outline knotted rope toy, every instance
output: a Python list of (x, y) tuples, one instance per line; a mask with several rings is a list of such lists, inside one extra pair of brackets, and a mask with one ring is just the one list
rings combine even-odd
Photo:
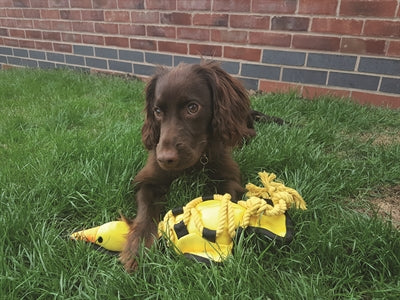
[[(306, 209), (306, 203), (297, 191), (286, 186), (282, 183), (275, 181), (276, 175), (260, 171), (259, 176), (263, 185), (260, 187), (250, 183), (246, 185), (247, 192), (246, 194), (247, 200), (243, 200), (236, 203), (232, 202), (229, 194), (195, 198), (184, 206), (168, 211), (158, 226), (159, 236), (167, 239), (170, 246), (173, 246), (177, 253), (186, 255), (198, 261), (209, 262), (221, 262), (231, 255), (235, 236), (241, 231), (253, 233), (271, 240), (277, 239), (287, 243), (293, 239), (293, 226), (287, 211), (293, 204), (297, 208)], [(83, 240), (94, 243), (106, 249), (114, 251), (122, 251), (129, 228), (125, 221), (114, 221), (94, 228), (73, 233), (70, 238), (77, 240)]]

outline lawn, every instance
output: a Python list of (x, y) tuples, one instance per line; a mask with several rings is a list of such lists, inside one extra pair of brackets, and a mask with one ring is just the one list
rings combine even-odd
[[(141, 143), (140, 132), (143, 119), (143, 83), (127, 78), (84, 74), (63, 70), (45, 71), (24, 69), (0, 70), (0, 295), (6, 299), (268, 299), (400, 299), (400, 236), (398, 219), (389, 216), (400, 204), (400, 111), (358, 105), (342, 99), (326, 98), (311, 101), (300, 98), (294, 94), (253, 95), (253, 108), (288, 120), (291, 125), (257, 124), (258, 137), (233, 153), (242, 170), (244, 182), (258, 183), (257, 173), (263, 170), (275, 173), (286, 185), (297, 189), (309, 205), (306, 211), (290, 210), (295, 225), (295, 240), (288, 246), (245, 238), (236, 245), (234, 255), (221, 265), (206, 266), (188, 260), (161, 245), (141, 252), (139, 268), (135, 273), (127, 274), (115, 256), (100, 251), (85, 243), (73, 242), (68, 238), (73, 231), (98, 225), (118, 218), (120, 212), (130, 217), (136, 214), (130, 181), (146, 160), (146, 152)], [(189, 174), (175, 182), (169, 196), (168, 209), (181, 205), (202, 194), (205, 180), (200, 174)]]

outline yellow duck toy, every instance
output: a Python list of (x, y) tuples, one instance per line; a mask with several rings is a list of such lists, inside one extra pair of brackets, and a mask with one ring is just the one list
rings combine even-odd
[[(183, 207), (170, 210), (158, 225), (159, 237), (165, 237), (178, 253), (192, 258), (198, 261), (209, 262), (221, 262), (231, 255), (233, 246), (233, 240), (239, 231), (251, 232), (271, 240), (276, 239), (289, 243), (293, 237), (293, 226), (287, 211), (293, 204), (300, 209), (306, 209), (306, 205), (303, 199), (296, 190), (287, 187), (282, 183), (275, 181), (276, 175), (260, 171), (259, 176), (264, 186), (259, 187), (250, 183), (246, 185), (247, 192), (246, 194), (247, 200), (236, 203), (232, 202), (230, 194), (220, 195), (215, 195), (211, 197), (199, 197), (191, 201)], [(124, 221), (113, 221), (97, 227), (73, 233), (70, 238), (77, 240), (83, 240), (94, 243), (106, 249), (113, 251), (122, 251), (129, 228), (128, 224)]]

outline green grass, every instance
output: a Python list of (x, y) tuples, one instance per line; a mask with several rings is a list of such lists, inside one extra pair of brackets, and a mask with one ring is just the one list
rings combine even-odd
[[(308, 211), (290, 211), (296, 225), (295, 240), (287, 247), (245, 239), (236, 246), (234, 255), (221, 266), (206, 267), (188, 260), (161, 246), (142, 251), (138, 271), (127, 275), (117, 259), (84, 243), (73, 243), (67, 237), (75, 230), (98, 225), (117, 218), (120, 212), (132, 217), (136, 210), (129, 182), (146, 161), (146, 153), (141, 144), (140, 131), (143, 118), (143, 83), (121, 78), (91, 75), (62, 71), (47, 71), (16, 69), (0, 71), (0, 296), (7, 299), (267, 299), (398, 299), (400, 295), (400, 234), (389, 222), (359, 212), (369, 194), (383, 186), (400, 184), (400, 111), (361, 106), (339, 99), (304, 100), (293, 94), (256, 96), (252, 99), (254, 108), (289, 120), (293, 126), (279, 126), (272, 124), (257, 124), (258, 136), (234, 154), (242, 170), (244, 181), (258, 184), (257, 173), (262, 170), (275, 173), (285, 184), (298, 190), (307, 201)], [(205, 181), (203, 176), (194, 174), (176, 181), (169, 196), (169, 208), (183, 204), (202, 194)], [(376, 143), (383, 138), (386, 143)]]

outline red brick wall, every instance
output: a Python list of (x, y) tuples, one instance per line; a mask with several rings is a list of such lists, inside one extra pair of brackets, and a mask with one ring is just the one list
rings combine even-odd
[[(308, 97), (328, 93), (352, 97), (358, 101), (400, 107), (400, 1), (394, 0), (187, 0), (0, 0), (0, 64), (39, 66), (70, 66), (84, 68), (131, 72), (140, 76), (149, 75), (157, 62), (173, 65), (180, 61), (193, 61), (200, 56), (211, 56), (231, 66), (230, 72), (242, 78), (250, 88), (272, 91), (294, 89)], [(137, 60), (121, 59), (123, 54), (139, 55)], [(111, 56), (100, 56), (96, 53), (107, 51)], [(368, 68), (367, 64), (376, 64), (378, 68)], [(278, 62), (286, 57), (290, 63)], [(337, 62), (345, 65), (336, 67)], [(125, 49), (133, 52), (121, 52)]]

